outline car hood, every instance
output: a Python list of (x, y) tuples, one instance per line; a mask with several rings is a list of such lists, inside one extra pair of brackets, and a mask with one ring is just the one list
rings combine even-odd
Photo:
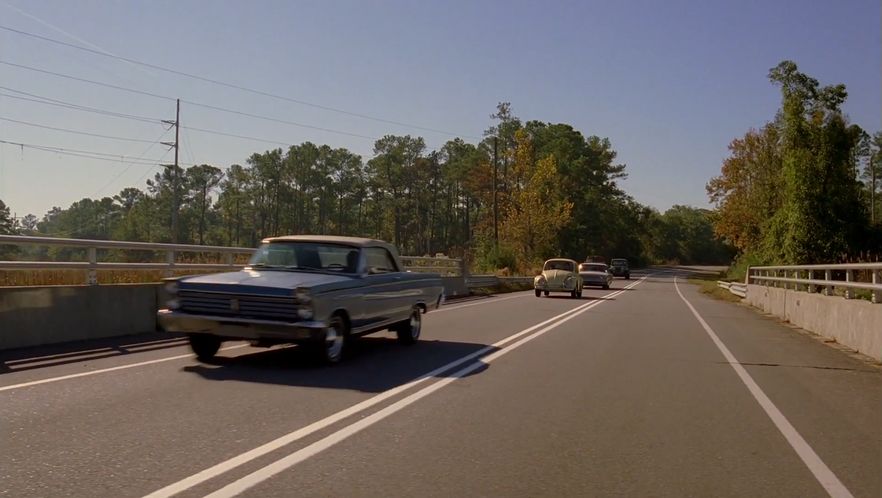
[(297, 288), (311, 288), (322, 285), (335, 284), (343, 284), (355, 281), (354, 277), (321, 273), (294, 271), (264, 270), (243, 270), (241, 271), (186, 277), (179, 281), (180, 289), (199, 290), (211, 290), (223, 292), (291, 295), (291, 291)]
[(542, 274), (548, 282), (557, 281), (563, 281), (567, 276), (575, 275), (574, 272), (563, 270), (545, 270)]

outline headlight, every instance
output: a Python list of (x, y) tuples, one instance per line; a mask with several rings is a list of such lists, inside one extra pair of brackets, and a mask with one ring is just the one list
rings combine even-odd
[(168, 309), (172, 310), (176, 310), (180, 308), (181, 304), (179, 300), (177, 299), (171, 299), (166, 302)]
[(294, 296), (297, 302), (303, 304), (311, 302), (311, 297), (307, 289), (300, 288), (296, 290)]
[(305, 320), (310, 320), (313, 316), (313, 311), (311, 307), (306, 306), (298, 307), (297, 313), (298, 317)]
[(173, 295), (177, 294), (179, 288), (178, 285), (177, 281), (170, 281), (165, 284), (164, 288), (167, 293)]

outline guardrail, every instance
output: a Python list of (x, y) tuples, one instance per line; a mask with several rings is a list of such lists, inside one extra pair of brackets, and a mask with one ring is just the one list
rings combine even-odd
[[(820, 290), (826, 295), (833, 296), (837, 288), (844, 289), (844, 299), (855, 299), (855, 289), (870, 290), (871, 302), (876, 303), (882, 302), (882, 263), (857, 263), (851, 264), (772, 266), (752, 267), (748, 269), (747, 283), (795, 290), (816, 293)], [(870, 273), (869, 282), (858, 281), (859, 273)]]
[(718, 286), (722, 288), (730, 291), (730, 293), (743, 298), (746, 298), (747, 286), (746, 284), (736, 283), (737, 282), (718, 281)]
[[(102, 270), (159, 270), (170, 276), (174, 271), (219, 271), (240, 269), (246, 265), (236, 263), (236, 256), (249, 256), (255, 252), (253, 248), (116, 241), (27, 236), (0, 235), (0, 245), (60, 247), (86, 249), (86, 261), (0, 261), (0, 270), (49, 270), (65, 269), (82, 270), (86, 273), (85, 283), (97, 286), (97, 271)], [(446, 277), (464, 277), (469, 288), (497, 287), (501, 281), (518, 282), (533, 282), (531, 277), (469, 276), (463, 259), (440, 257), (402, 256), (401, 259), (407, 271), (437, 273)], [(127, 251), (148, 251), (165, 254), (165, 262), (111, 262), (99, 261), (99, 249)], [(222, 260), (215, 263), (187, 263), (176, 261), (180, 253), (218, 254)]]

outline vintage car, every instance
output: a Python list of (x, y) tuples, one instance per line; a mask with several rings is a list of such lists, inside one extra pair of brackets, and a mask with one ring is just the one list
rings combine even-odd
[(613, 258), (611, 261), (610, 268), (611, 272), (614, 276), (623, 277), (626, 279), (630, 279), (630, 272), (628, 260), (623, 258)]
[(442, 281), (438, 275), (405, 271), (393, 246), (382, 241), (349, 237), (315, 236), (285, 236), (265, 239), (246, 267), (240, 271), (180, 278), (168, 282), (165, 287), (170, 297), (166, 309), (158, 310), (158, 322), (167, 331), (188, 334), (191, 347), (199, 359), (206, 360), (215, 356), (223, 340), (248, 340), (258, 347), (292, 342), (306, 346), (325, 363), (339, 362), (352, 337), (387, 329), (394, 331), (401, 343), (409, 344), (418, 341), (421, 329), (421, 314), (440, 306), (444, 297)]
[(610, 272), (608, 266), (604, 263), (586, 262), (579, 265), (579, 273), (583, 281), (583, 285), (598, 286), (604, 289), (609, 289), (610, 285), (613, 280), (613, 276)]
[(536, 298), (543, 294), (547, 297), (550, 292), (567, 292), (573, 297), (581, 297), (582, 293), (582, 280), (577, 270), (577, 263), (570, 259), (557, 258), (547, 260), (544, 265), (541, 274), (536, 276), (534, 280), (534, 287)]

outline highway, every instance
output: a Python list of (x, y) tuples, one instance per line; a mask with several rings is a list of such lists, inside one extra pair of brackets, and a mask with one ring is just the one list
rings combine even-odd
[(361, 338), (352, 357), (336, 367), (318, 366), (295, 347), (257, 350), (243, 343), (228, 343), (212, 365), (196, 362), (182, 338), (162, 335), (89, 342), (72, 351), (58, 346), (0, 353), (0, 497), (83, 497), (498, 496), (786, 496), (882, 496), (882, 368), (739, 304), (713, 300), (685, 281), (685, 270), (650, 270), (616, 282), (611, 290), (587, 289), (580, 300), (559, 296), (537, 298), (530, 292), (452, 302), (425, 316), (421, 342), (411, 347), (398, 345), (388, 333)]

